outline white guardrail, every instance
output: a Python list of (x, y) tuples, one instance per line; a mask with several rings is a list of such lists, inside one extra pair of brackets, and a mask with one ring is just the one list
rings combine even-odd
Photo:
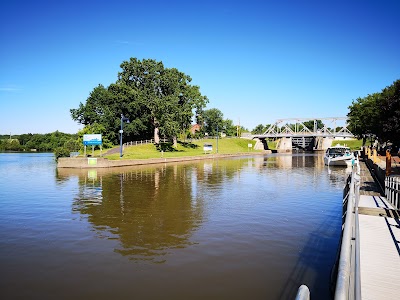
[(385, 195), (387, 199), (388, 202), (396, 209), (400, 209), (399, 197), (400, 191), (400, 176), (387, 176), (385, 179)]
[(334, 300), (341, 300), (354, 299), (358, 300), (361, 299), (360, 265), (359, 227), (358, 216), (359, 193), (360, 183), (360, 172), (359, 163), (357, 162), (353, 169), (351, 174), (347, 182), (348, 186), (346, 189), (348, 191), (343, 200), (345, 206), (347, 201), (345, 213), (345, 221), (343, 225), (342, 237), (339, 261), (338, 266), (338, 272)]
[[(338, 265), (338, 271), (334, 299), (337, 300), (361, 300), (360, 262), (359, 229), (358, 212), (360, 181), (360, 164), (359, 166), (358, 156), (355, 164), (354, 164), (351, 175), (347, 178), (345, 189), (345, 195), (343, 201), (344, 216), (343, 217), (345, 220), (342, 227), (342, 234), (340, 254)], [(306, 285), (300, 285), (295, 300), (310, 300), (310, 291)]]

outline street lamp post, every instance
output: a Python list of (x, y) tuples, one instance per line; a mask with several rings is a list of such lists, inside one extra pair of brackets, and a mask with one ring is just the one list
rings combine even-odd
[(128, 118), (124, 117), (122, 113), (121, 115), (121, 128), (119, 132), (120, 134), (120, 157), (121, 159), (123, 155), (122, 150), (123, 141), (122, 143), (123, 126), (123, 122), (129, 123), (130, 122)]
[(219, 136), (218, 127), (218, 123), (217, 126), (217, 130), (216, 145), (216, 153), (218, 153), (218, 140)]

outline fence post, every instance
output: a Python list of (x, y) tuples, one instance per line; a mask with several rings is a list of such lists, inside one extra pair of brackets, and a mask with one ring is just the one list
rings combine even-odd
[(390, 197), (389, 192), (390, 194), (389, 183), (389, 177), (386, 177), (385, 180), (385, 194), (387, 198), (387, 199), (390, 203)]
[(395, 203), (395, 207), (396, 205), (397, 209), (400, 209), (399, 200), (399, 192), (400, 194), (399, 187), (399, 181), (400, 177), (397, 177), (396, 184), (396, 188)]
[(389, 150), (386, 150), (386, 176), (389, 176), (391, 173), (391, 155)]

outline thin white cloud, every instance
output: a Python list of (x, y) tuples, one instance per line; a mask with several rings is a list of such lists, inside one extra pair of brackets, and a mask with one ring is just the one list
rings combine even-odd
[(132, 44), (128, 41), (124, 40), (117, 40), (116, 43), (121, 44)]
[(143, 45), (142, 43), (127, 41), (129, 40), (116, 40), (115, 43), (123, 45), (132, 45), (139, 46)]
[(17, 87), (7, 86), (2, 86), (4, 87), (0, 87), (0, 91), (3, 92), (17, 92), (21, 90), (21, 89)]

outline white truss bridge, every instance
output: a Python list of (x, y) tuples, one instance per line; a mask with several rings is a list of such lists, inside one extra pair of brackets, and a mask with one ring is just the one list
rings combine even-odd
[[(354, 136), (348, 129), (347, 117), (327, 117), (325, 118), (298, 118), (278, 119), (275, 123), (270, 125), (268, 129), (262, 134), (258, 134), (252, 135), (252, 137), (261, 139), (270, 138), (295, 137), (328, 137), (335, 138), (339, 137), (344, 138), (354, 138)], [(308, 122), (312, 120), (314, 124), (313, 129), (311, 129), (304, 125), (304, 122)], [(321, 120), (323, 124), (323, 128), (317, 128), (318, 120)], [(341, 128), (337, 131), (335, 130), (339, 127)]]
[[(268, 150), (268, 140), (278, 140), (277, 149), (286, 151), (290, 149), (317, 150), (324, 150), (328, 148), (334, 139), (352, 139), (354, 136), (347, 127), (348, 125), (346, 117), (332, 117), (328, 118), (300, 118), (278, 119), (275, 123), (270, 125), (266, 131), (262, 134), (255, 134), (250, 137), (259, 140), (254, 148)], [(306, 122), (310, 125), (310, 120), (313, 125), (311, 129), (304, 124)], [(318, 128), (320, 121), (324, 124), (322, 128)]]

